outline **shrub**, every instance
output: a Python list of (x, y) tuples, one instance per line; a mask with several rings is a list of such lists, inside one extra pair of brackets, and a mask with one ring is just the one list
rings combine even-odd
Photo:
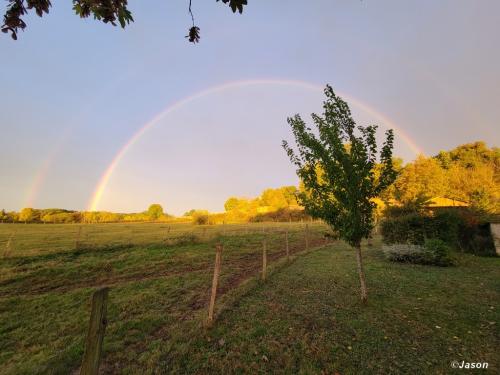
[(257, 214), (249, 219), (250, 222), (270, 222), (268, 221), (277, 222), (298, 222), (302, 220), (309, 220), (312, 218), (306, 214), (304, 210), (297, 209), (283, 208), (278, 209), (278, 210), (270, 212)]
[(438, 239), (433, 239), (425, 241), (425, 245), (405, 244), (384, 245), (383, 250), (388, 259), (392, 261), (417, 264), (443, 266), (449, 266), (453, 264), (453, 260), (450, 254), (450, 250), (446, 243)]
[(465, 220), (456, 212), (450, 211), (441, 211), (431, 215), (414, 213), (384, 220), (381, 227), (385, 243), (409, 243), (419, 245), (424, 245), (426, 239), (431, 238), (440, 239), (452, 247), (459, 248), (459, 231)]
[(209, 215), (204, 213), (196, 213), (192, 215), (193, 219), (193, 223), (199, 225), (205, 225), (209, 223)]
[(419, 263), (419, 259), (423, 259), (424, 250), (423, 246), (410, 244), (393, 244), (391, 245), (383, 245), (383, 251), (386, 256), (389, 260), (397, 262), (410, 263)]
[(381, 231), (384, 243), (389, 244), (403, 244), (424, 245), (426, 236), (425, 230), (427, 217), (416, 214), (410, 214), (408, 215), (385, 219), (381, 222)]
[(460, 229), (464, 224), (464, 219), (458, 211), (444, 210), (436, 212), (434, 216), (429, 218), (426, 222), (427, 227), (426, 230), (426, 238), (436, 238), (441, 240), (450, 246), (450, 247), (458, 249), (460, 247), (459, 240), (459, 233)]
[(443, 240), (437, 239), (428, 239), (425, 243), (424, 260), (426, 264), (430, 264), (440, 266), (448, 266), (453, 264), (453, 260), (450, 251), (450, 247)]
[(459, 240), (460, 248), (462, 251), (481, 256), (496, 256), (496, 250), (489, 223), (483, 223), (485, 224), (465, 222), (460, 228), (459, 233)]

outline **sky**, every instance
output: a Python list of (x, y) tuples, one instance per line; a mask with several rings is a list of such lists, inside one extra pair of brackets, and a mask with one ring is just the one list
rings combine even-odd
[[(89, 19), (81, 20), (72, 13), (70, 0), (54, 0), (50, 13), (41, 19), (33, 15), (26, 17), (27, 27), (15, 42), (5, 34), (0, 34), (0, 86), (0, 208), (17, 211), (23, 207), (111, 210), (117, 212), (141, 212), (152, 203), (160, 203), (168, 213), (179, 215), (195, 207), (220, 212), (229, 196), (255, 197), (265, 188), (297, 184), (296, 173), (280, 145), (283, 139), (292, 140), (286, 117), (299, 113), (309, 122), (311, 112), (321, 113), (322, 89), (327, 82), (348, 102), (359, 125), (375, 124), (396, 130), (395, 153), (409, 163), (420, 152), (429, 155), (475, 140), (485, 140), (489, 146), (500, 146), (500, 21), (500, 2), (496, 0), (469, 1), (329, 0), (250, 0), (242, 15), (234, 14), (222, 2), (193, 0), (193, 11), (202, 36), (199, 44), (193, 45), (184, 38), (191, 24), (187, 1), (128, 1), (135, 20), (125, 30)], [(0, 11), (3, 15), (7, 1), (0, 2)]]

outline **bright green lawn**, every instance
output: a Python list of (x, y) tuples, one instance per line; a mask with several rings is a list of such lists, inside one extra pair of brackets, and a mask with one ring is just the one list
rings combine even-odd
[(239, 301), (234, 308), (223, 313), (215, 329), (193, 339), (190, 348), (180, 355), (178, 350), (172, 350), (163, 357), (163, 367), (181, 373), (189, 372), (236, 373), (373, 374), (418, 374), (452, 373), (450, 361), (489, 362), (489, 373), (500, 373), (500, 330), (500, 258), (484, 258), (462, 255), (458, 266), (451, 268), (396, 264), (387, 262), (376, 247), (367, 249), (366, 270), (369, 286), (369, 305), (364, 307), (360, 305), (354, 253), (342, 244), (336, 244), (299, 258), (290, 266), (283, 269)]

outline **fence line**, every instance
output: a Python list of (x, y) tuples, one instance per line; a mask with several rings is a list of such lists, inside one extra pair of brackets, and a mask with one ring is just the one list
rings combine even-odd
[[(170, 225), (161, 227), (155, 226), (150, 230), (146, 224), (140, 228), (130, 225), (110, 227), (109, 231), (103, 227), (94, 227), (90, 225), (66, 225), (76, 229), (69, 231), (64, 228), (59, 228), (55, 231), (49, 231), (43, 230), (35, 232), (35, 236), (22, 236), (19, 245), (16, 240), (15, 255), (24, 256), (36, 255), (42, 248), (51, 253), (62, 253), (67, 251), (99, 249), (101, 247), (120, 246), (148, 245), (165, 243), (169, 246), (177, 245), (178, 243), (187, 244), (191, 242), (202, 243), (211, 241), (218, 237), (232, 236), (284, 234), (288, 230), (288, 235), (302, 231), (307, 234), (305, 239), (306, 249), (309, 248), (311, 226), (310, 223), (293, 223), (293, 224), (285, 223), (248, 223), (244, 225), (235, 224), (196, 226), (180, 226), (176, 228)], [(5, 235), (4, 257), (13, 252), (14, 237), (11, 235), (10, 241)], [(320, 224), (313, 224), (315, 228), (324, 227)], [(17, 238), (20, 231), (15, 231)]]
[[(88, 331), (85, 343), (85, 350), (80, 371), (80, 375), (97, 375), (99, 372), (99, 367), (102, 354), (102, 346), (107, 323), (107, 305), (109, 288), (105, 287), (98, 290), (93, 294), (91, 312)], [(214, 314), (219, 280), (221, 273), (222, 253), (224, 247), (222, 243), (217, 243), (215, 247), (215, 259), (209, 304), (208, 308), (207, 327), (213, 326), (215, 318)], [(268, 254), (268, 243), (266, 235), (262, 242), (262, 265), (261, 278), (264, 282), (267, 278)], [(285, 254), (288, 264), (290, 259), (289, 230), (284, 231), (285, 237)], [(307, 251), (309, 248), (309, 232), (306, 224), (306, 229), (303, 233)]]

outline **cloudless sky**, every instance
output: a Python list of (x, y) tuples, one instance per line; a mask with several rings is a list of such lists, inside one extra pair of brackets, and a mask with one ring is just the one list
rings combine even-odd
[[(85, 210), (101, 177), (117, 153), (139, 129), (171, 104), (209, 88), (240, 80), (299, 80), (323, 87), (326, 83), (365, 106), (352, 106), (359, 124), (377, 123), (384, 129), (381, 117), (366, 111), (367, 105), (400, 128), (428, 155), (465, 143), (483, 139), (491, 146), (500, 145), (500, 21), (500, 2), (496, 0), (469, 1), (329, 0), (250, 0), (242, 15), (232, 13), (226, 5), (210, 0), (192, 0), (197, 24), (201, 29), (201, 42), (195, 46), (184, 39), (191, 22), (187, 10), (188, 1), (129, 0), (135, 21), (124, 30), (73, 15), (70, 0), (55, 0), (49, 15), (27, 17), (27, 28), (15, 43), (5, 34), (0, 35), (0, 87), (0, 208), (16, 211), (28, 204), (38, 208), (57, 207)], [(194, 99), (163, 117), (131, 147), (116, 166), (97, 208), (122, 212), (143, 211), (151, 202), (161, 203), (169, 213), (180, 214), (194, 207), (221, 211), (228, 196), (256, 196), (265, 188), (298, 183), (293, 169), (280, 146), (282, 138), (291, 139), (286, 117), (300, 112), (306, 120), (312, 111), (321, 112), (322, 92), (295, 85), (268, 84), (236, 86)], [(410, 162), (416, 155), (396, 132), (396, 154)], [(7, 1), (0, 2), (0, 11), (3, 15)]]

